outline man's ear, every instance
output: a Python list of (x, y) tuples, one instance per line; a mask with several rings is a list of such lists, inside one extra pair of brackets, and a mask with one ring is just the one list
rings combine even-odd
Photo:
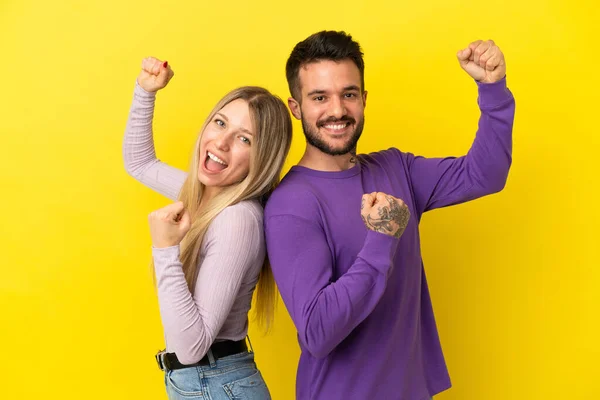
[(289, 97), (288, 100), (288, 106), (292, 114), (296, 119), (300, 120), (301, 118), (301, 110), (300, 103), (293, 98), (294, 97)]

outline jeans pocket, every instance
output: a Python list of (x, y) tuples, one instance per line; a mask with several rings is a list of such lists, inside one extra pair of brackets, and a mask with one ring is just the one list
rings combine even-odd
[(202, 385), (195, 367), (182, 369), (169, 371), (166, 373), (165, 380), (167, 392), (169, 399), (205, 399), (203, 392)]
[(270, 400), (271, 398), (270, 393), (261, 374), (257, 369), (253, 369), (254, 373), (249, 376), (223, 385), (225, 391), (231, 400)]

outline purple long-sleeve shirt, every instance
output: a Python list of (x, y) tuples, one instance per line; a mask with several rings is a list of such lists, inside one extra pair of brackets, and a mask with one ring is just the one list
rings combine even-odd
[[(294, 166), (270, 198), (265, 211), (265, 228), (269, 258), (284, 302), (297, 328), (301, 354), (297, 375), (296, 390), (298, 400), (345, 399), (425, 400), (451, 386), (438, 335), (422, 261), (418, 222), (425, 211), (464, 202), (497, 192), (504, 187), (511, 163), (512, 135), (515, 103), (504, 79), (492, 84), (478, 84), (481, 115), (477, 134), (468, 155), (458, 158), (424, 158), (392, 148), (385, 151), (359, 156), (356, 166), (340, 172), (325, 172)], [(363, 194), (379, 191), (402, 199), (408, 206), (412, 216), (400, 240), (367, 229), (360, 216), (360, 203)]]

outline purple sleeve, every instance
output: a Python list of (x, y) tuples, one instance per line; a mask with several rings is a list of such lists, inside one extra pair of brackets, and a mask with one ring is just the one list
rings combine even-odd
[(481, 113), (476, 137), (466, 157), (427, 158), (405, 154), (418, 214), (430, 210), (464, 202), (497, 192), (503, 189), (506, 182), (512, 159), (512, 134), (515, 109), (515, 100), (506, 85), (506, 77), (497, 82), (489, 84), (478, 83), (479, 98), (478, 102)]
[(332, 256), (323, 230), (315, 223), (297, 216), (289, 215), (274, 215), (266, 221), (265, 229), (269, 258), (277, 285), (287, 309), (297, 329), (301, 344), (316, 358), (325, 357), (360, 323), (370, 314), (379, 301), (385, 290), (393, 256), (399, 239), (372, 231), (368, 232), (363, 247), (353, 264), (346, 273), (333, 282), (333, 273)]

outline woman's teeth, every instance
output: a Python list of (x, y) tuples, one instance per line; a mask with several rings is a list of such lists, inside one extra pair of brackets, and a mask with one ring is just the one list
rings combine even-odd
[(222, 160), (215, 155), (210, 152), (207, 152), (209, 158), (214, 161), (225, 166), (227, 166), (227, 164)]

